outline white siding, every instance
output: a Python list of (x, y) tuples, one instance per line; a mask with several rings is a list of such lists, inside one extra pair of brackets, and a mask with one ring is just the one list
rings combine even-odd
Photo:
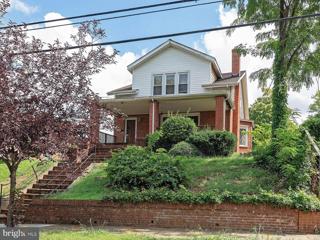
[[(153, 96), (152, 87), (153, 75), (157, 74), (187, 72), (189, 73), (189, 90), (188, 94), (202, 93), (206, 91), (202, 87), (203, 84), (209, 83), (216, 79), (216, 77), (211, 71), (211, 65), (209, 61), (202, 59), (191, 54), (175, 48), (171, 47), (150, 59), (136, 68), (133, 72), (133, 82), (132, 80), (133, 89), (139, 89), (138, 96)], [(176, 85), (177, 83), (177, 77), (176, 79)]]

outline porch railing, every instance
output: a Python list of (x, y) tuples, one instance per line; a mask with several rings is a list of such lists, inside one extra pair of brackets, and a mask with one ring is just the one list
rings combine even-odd
[(115, 135), (105, 133), (101, 132), (99, 132), (99, 143), (106, 144), (110, 143), (114, 143), (116, 142), (116, 138)]

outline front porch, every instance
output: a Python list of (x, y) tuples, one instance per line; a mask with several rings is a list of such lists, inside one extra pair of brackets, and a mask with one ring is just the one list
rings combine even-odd
[(199, 128), (207, 128), (211, 129), (224, 130), (232, 132), (237, 136), (239, 131), (239, 117), (235, 117), (235, 112), (232, 108), (232, 104), (226, 96), (216, 95), (203, 95), (201, 96), (185, 96), (160, 98), (154, 99), (150, 98), (138, 99), (108, 99), (103, 102), (104, 107), (112, 108), (116, 108), (126, 115), (126, 117), (116, 118), (116, 129), (114, 130), (115, 140), (116, 143), (123, 143), (141, 145), (145, 145), (146, 141), (146, 136), (156, 131), (164, 120), (171, 114), (180, 114), (185, 115), (193, 119)]

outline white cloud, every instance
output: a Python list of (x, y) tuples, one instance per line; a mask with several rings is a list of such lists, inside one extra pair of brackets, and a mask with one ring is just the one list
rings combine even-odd
[[(131, 84), (131, 74), (127, 70), (127, 66), (135, 60), (138, 56), (131, 52), (126, 52), (116, 56), (116, 63), (114, 64), (106, 65), (104, 69), (98, 74), (92, 76), (92, 90), (97, 93), (102, 97), (107, 97), (107, 92), (112, 90), (126, 85)], [(71, 40), (69, 35), (77, 33), (77, 28), (71, 25), (57, 28), (52, 28), (34, 31), (29, 32), (30, 35), (40, 39), (47, 43), (53, 43), (57, 38), (62, 42), (66, 42)], [(63, 18), (62, 14), (52, 12), (45, 15), (45, 20), (57, 19), (58, 18)], [(110, 46), (106, 46), (106, 51), (109, 55), (113, 52), (113, 48)], [(59, 24), (71, 23), (69, 20), (59, 21)], [(57, 25), (54, 22), (52, 23), (46, 23), (45, 26)], [(148, 50), (142, 50), (142, 54)], [(39, 27), (38, 25), (33, 28)]]
[(37, 11), (38, 9), (38, 7), (37, 6), (33, 6), (26, 3), (21, 0), (11, 0), (10, 2), (10, 6), (9, 11), (11, 10), (15, 10), (21, 12), (25, 14), (31, 14)]
[[(231, 36), (227, 36), (225, 31), (210, 32), (205, 34), (201, 42), (204, 46), (207, 52), (216, 58), (223, 72), (231, 72), (231, 49), (238, 45), (243, 44), (253, 45), (256, 43), (255, 38), (256, 33), (250, 27), (244, 28), (236, 29)], [(312, 87), (310, 90), (304, 88), (299, 92), (289, 92), (289, 96), (288, 100), (290, 108), (299, 109), (301, 112), (303, 120), (307, 117), (308, 107), (311, 102), (311, 96), (316, 92), (316, 87)], [(273, 60), (262, 59), (258, 57), (248, 56), (241, 58), (241, 69), (247, 71), (248, 76), (253, 72), (259, 69), (271, 66)], [(227, 11), (220, 4), (219, 13), (220, 22), (222, 26), (230, 25), (237, 16), (236, 10), (234, 9)], [(257, 82), (251, 82), (249, 79), (248, 83), (249, 95), (249, 103), (252, 104), (257, 97), (261, 96), (261, 91), (258, 87)], [(201, 49), (199, 42), (194, 43), (195, 48)]]

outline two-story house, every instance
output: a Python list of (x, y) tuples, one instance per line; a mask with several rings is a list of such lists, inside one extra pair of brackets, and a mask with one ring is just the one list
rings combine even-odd
[(237, 136), (238, 142), (236, 152), (249, 152), (252, 148), (252, 140), (249, 133), (253, 124), (249, 119), (247, 83), (246, 71), (240, 71), (240, 57), (236, 51), (232, 51), (232, 72), (222, 73), (215, 58), (202, 52), (188, 47), (172, 40), (168, 40), (143, 56), (128, 66), (128, 70), (132, 73), (132, 84), (109, 92), (114, 98), (101, 100), (103, 105), (107, 107), (115, 107), (124, 113), (126, 117), (116, 119), (117, 129), (115, 130), (116, 142), (142, 145), (145, 141), (146, 136), (158, 129), (169, 113), (178, 113), (186, 115), (193, 119), (200, 128), (207, 128), (230, 131)]

